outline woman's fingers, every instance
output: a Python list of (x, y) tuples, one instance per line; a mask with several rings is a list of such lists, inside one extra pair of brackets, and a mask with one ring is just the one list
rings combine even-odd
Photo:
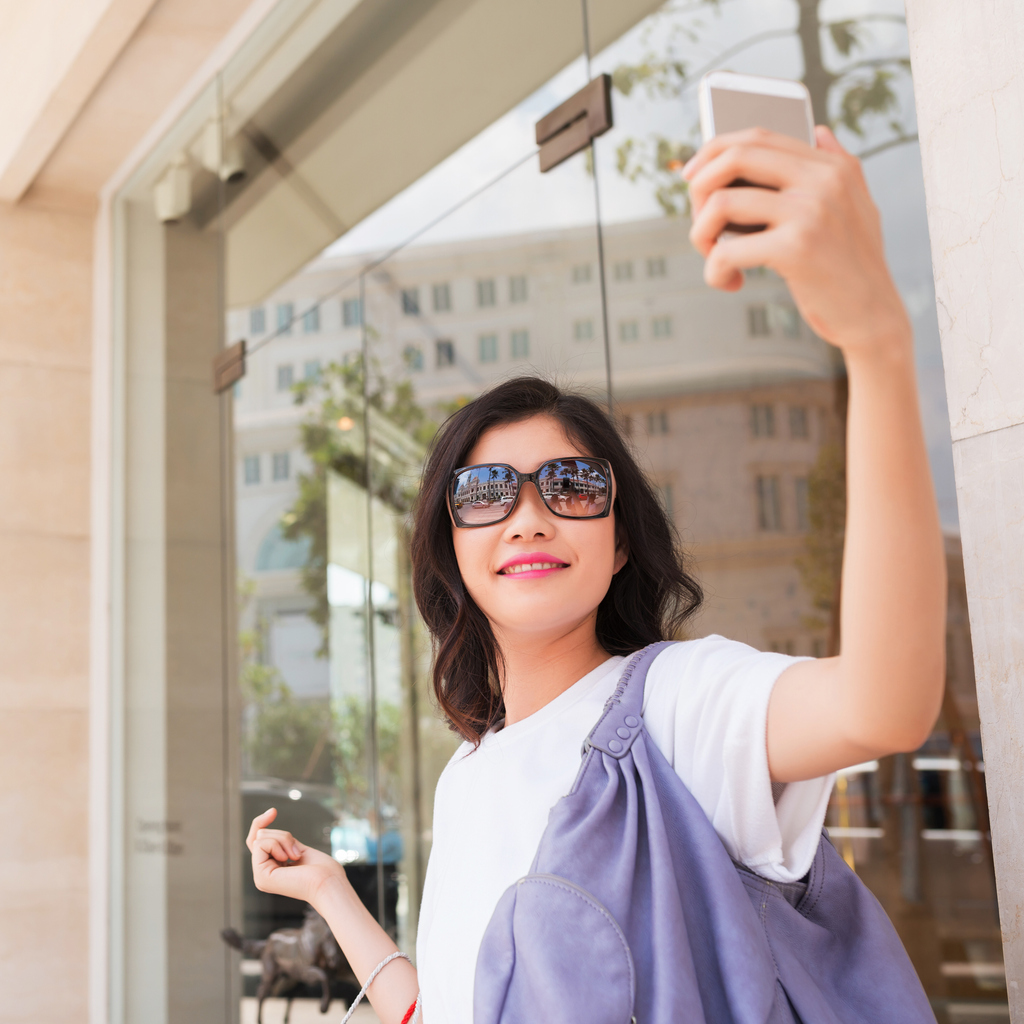
[(777, 246), (777, 229), (759, 233), (737, 236), (723, 240), (716, 244), (705, 261), (704, 278), (707, 285), (726, 291), (735, 291), (741, 287), (744, 279), (743, 270), (769, 264), (774, 250)]
[(256, 840), (276, 840), (284, 850), (288, 851), (290, 859), (298, 859), (305, 848), (302, 844), (298, 842), (290, 832), (271, 829), (260, 829), (257, 833)]
[(705, 203), (716, 191), (730, 186), (733, 182), (740, 180), (772, 189), (781, 189), (793, 184), (806, 166), (799, 156), (790, 152), (745, 144), (731, 147), (706, 164), (701, 171), (690, 179), (689, 188), (692, 207), (698, 213)]
[(250, 826), (246, 839), (246, 844), (251, 853), (253, 847), (253, 842), (259, 830), (265, 828), (277, 817), (277, 809), (272, 807), (254, 818)]
[(790, 204), (782, 193), (766, 189), (747, 187), (721, 189), (712, 195), (694, 219), (689, 236), (692, 243), (703, 256), (708, 257), (727, 224), (748, 225), (774, 225), (784, 214)]
[(742, 146), (763, 149), (771, 149), (784, 153), (791, 153), (795, 155), (805, 155), (814, 150), (806, 142), (761, 128), (753, 128), (740, 131), (721, 134), (708, 141), (682, 169), (682, 176), (690, 183), (710, 163), (731, 147)]
[(292, 861), (298, 860), (302, 853), (296, 851), (295, 843), (288, 834), (266, 834), (261, 832), (253, 842), (253, 856), (264, 860), (271, 858), (283, 864)]

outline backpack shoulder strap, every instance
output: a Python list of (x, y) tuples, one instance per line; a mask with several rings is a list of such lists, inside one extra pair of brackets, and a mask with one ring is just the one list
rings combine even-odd
[(601, 716), (584, 742), (582, 754), (586, 755), (589, 749), (595, 748), (615, 758), (623, 757), (641, 731), (643, 698), (647, 673), (652, 662), (662, 651), (678, 641), (662, 641), (650, 645), (633, 655), (627, 664), (613, 693), (606, 703)]

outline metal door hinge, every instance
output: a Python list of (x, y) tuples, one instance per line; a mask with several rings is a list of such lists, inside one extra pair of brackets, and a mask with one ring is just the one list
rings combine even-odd
[(224, 350), (213, 359), (214, 390), (215, 394), (221, 394), (244, 376), (246, 371), (246, 340), (242, 339)]
[(536, 123), (536, 141), (540, 148), (540, 171), (546, 172), (583, 149), (594, 139), (613, 126), (611, 99), (611, 77), (605, 73), (595, 78), (582, 89)]

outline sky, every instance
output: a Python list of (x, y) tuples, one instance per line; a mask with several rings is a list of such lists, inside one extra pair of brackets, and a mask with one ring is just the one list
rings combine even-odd
[[(439, 217), (441, 221), (417, 238), (414, 245), (592, 224), (595, 220), (594, 187), (581, 154), (544, 176), (530, 158), (506, 175), (507, 170), (533, 151), (535, 121), (584, 85), (588, 76), (582, 56), (333, 244), (326, 254), (379, 252), (400, 244)], [(906, 143), (865, 160), (865, 174), (881, 213), (889, 263), (913, 322), (924, 423), (943, 525), (956, 531), (957, 517), (949, 428), (942, 369), (919, 150), (916, 143)], [(673, 0), (593, 58), (591, 74), (641, 62), (647, 54), (664, 55), (671, 47), (691, 75), (713, 65), (748, 73), (800, 78), (803, 60), (794, 32), (797, 10), (794, 0), (722, 0), (716, 8), (694, 8), (694, 0)], [(602, 218), (605, 223), (662, 216), (649, 181), (629, 182), (616, 168), (617, 149), (628, 137), (640, 144), (657, 134), (678, 141), (698, 142), (696, 78), (680, 95), (650, 97), (641, 89), (612, 96), (616, 126), (596, 143), (596, 158)], [(903, 5), (892, 0), (822, 0), (822, 21), (858, 20), (863, 46), (844, 58), (825, 37), (825, 62), (838, 70), (858, 60), (907, 55), (906, 29), (900, 22)], [(897, 73), (892, 83), (900, 99), (899, 120), (910, 132), (916, 131), (911, 83), (907, 73)], [(885, 117), (863, 138), (841, 129), (840, 138), (852, 151), (862, 152), (890, 134)]]

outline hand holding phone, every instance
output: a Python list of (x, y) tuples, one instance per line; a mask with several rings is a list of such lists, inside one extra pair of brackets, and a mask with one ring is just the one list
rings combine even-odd
[[(886, 263), (880, 221), (858, 160), (845, 151), (828, 128), (816, 127), (814, 149), (806, 139), (757, 127), (715, 134), (684, 168), (694, 215), (689, 238), (705, 258), (705, 281), (713, 287), (733, 292), (743, 286), (743, 270), (766, 265), (784, 278), (805, 321), (822, 337), (843, 349), (848, 357), (874, 349), (885, 338), (909, 336), (909, 323)], [(760, 232), (729, 233), (731, 226), (766, 226)], [(740, 180), (755, 183), (760, 187), (735, 187)]]
[[(810, 95), (806, 87), (800, 82), (761, 76), (746, 75), (723, 71), (712, 71), (701, 79), (699, 90), (700, 121), (704, 144), (719, 135), (757, 127), (799, 139), (813, 147), (815, 143), (813, 112)], [(746, 234), (765, 230), (766, 224), (730, 224), (724, 229), (731, 234)], [(772, 187), (740, 178), (731, 183), (731, 187)]]

